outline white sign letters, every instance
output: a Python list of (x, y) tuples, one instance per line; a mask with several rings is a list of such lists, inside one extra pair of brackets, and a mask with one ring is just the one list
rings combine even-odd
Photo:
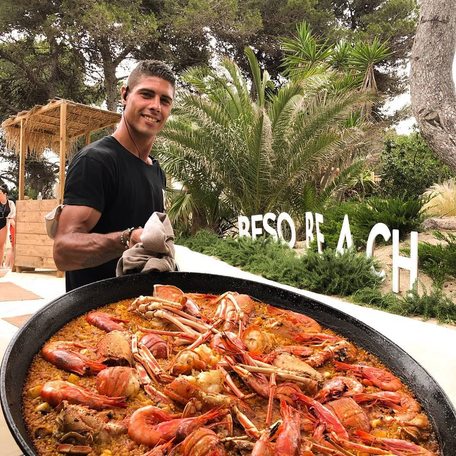
[[(282, 212), (276, 217), (275, 213), (268, 212), (264, 216), (260, 214), (254, 215), (249, 218), (245, 216), (238, 216), (239, 237), (246, 236), (255, 239), (264, 232), (270, 234), (276, 241), (287, 243), (291, 249), (296, 243), (296, 231), (294, 223), (289, 214)], [(411, 232), (410, 239), (410, 257), (401, 256), (399, 252), (399, 230), (392, 230), (392, 238), (393, 262), (392, 271), (392, 291), (398, 293), (400, 289), (399, 276), (399, 269), (407, 269), (410, 274), (409, 289), (413, 288), (418, 276), (418, 232)], [(318, 253), (323, 253), (324, 236), (320, 229), (324, 222), (323, 215), (318, 213), (305, 212), (305, 241), (308, 249), (314, 238), (314, 226)], [(382, 236), (386, 242), (391, 238), (391, 231), (384, 223), (377, 223), (371, 230), (368, 237), (366, 249), (366, 257), (372, 257), (377, 236)], [(347, 249), (353, 247), (353, 242), (348, 215), (345, 215), (335, 252), (341, 254), (345, 251), (344, 243)], [(291, 235), (288, 241), (284, 239), (283, 226), (285, 222)], [(384, 271), (375, 271), (382, 277), (386, 276)]]

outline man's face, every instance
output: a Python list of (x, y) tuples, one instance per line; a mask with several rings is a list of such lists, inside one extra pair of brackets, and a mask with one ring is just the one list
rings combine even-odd
[(150, 137), (154, 137), (160, 132), (167, 120), (170, 114), (174, 95), (174, 89), (171, 83), (165, 80), (155, 76), (143, 76), (134, 87), (128, 89), (125, 101), (125, 93), (126, 89), (122, 87), (122, 94), (124, 98), (125, 108), (124, 115), (126, 117), (130, 127), (138, 134)]

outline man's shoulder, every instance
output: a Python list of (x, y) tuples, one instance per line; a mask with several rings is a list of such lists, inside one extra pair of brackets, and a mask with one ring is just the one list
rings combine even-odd
[(78, 166), (83, 162), (95, 162), (105, 166), (113, 166), (119, 159), (122, 154), (119, 150), (119, 146), (116, 140), (110, 136), (106, 136), (84, 147), (76, 153), (71, 163), (71, 167)]
[(83, 148), (78, 152), (77, 156), (83, 156), (96, 158), (100, 157), (100, 155), (104, 157), (113, 156), (117, 153), (119, 149), (117, 141), (111, 136), (106, 136), (102, 138), (89, 144)]

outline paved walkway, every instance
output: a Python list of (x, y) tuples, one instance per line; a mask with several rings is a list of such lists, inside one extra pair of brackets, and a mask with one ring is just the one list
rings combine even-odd
[[(340, 300), (282, 285), (242, 271), (213, 258), (193, 252), (186, 248), (177, 246), (176, 256), (181, 271), (209, 273), (243, 278), (271, 284), (305, 295), (343, 311), (357, 318), (380, 332), (393, 341), (407, 352), (427, 370), (441, 386), (456, 408), (456, 349), (456, 328), (399, 316), (345, 302)], [(64, 279), (56, 277), (55, 273), (47, 271), (16, 273), (9, 272), (0, 282), (12, 282), (38, 295), (41, 299), (0, 302), (0, 359), (12, 337), (32, 314), (65, 292)], [(1, 446), (0, 455), (5, 456), (20, 456), (21, 452), (15, 443), (8, 430), (2, 414), (0, 412), (0, 438)]]

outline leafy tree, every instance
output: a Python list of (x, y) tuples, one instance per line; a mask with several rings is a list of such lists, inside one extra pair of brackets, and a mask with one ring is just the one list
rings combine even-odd
[[(380, 43), (375, 37), (371, 44), (359, 41), (351, 44), (345, 41), (341, 41), (333, 45), (327, 41), (321, 42), (313, 35), (307, 23), (303, 22), (297, 26), (295, 36), (282, 39), (282, 47), (285, 53), (284, 62), (285, 72), (292, 77), (303, 77), (301, 75), (332, 72), (331, 78), (333, 86), (337, 86), (341, 90), (356, 87), (363, 91), (371, 93), (375, 96), (379, 93), (375, 74), (375, 67), (389, 57), (390, 53), (386, 43)], [(372, 104), (368, 103), (363, 109), (368, 116), (372, 113)]]
[(251, 88), (236, 64), (227, 58), (222, 61), (223, 73), (207, 68), (196, 68), (187, 71), (182, 78), (193, 88), (183, 95), (173, 117), (168, 123), (163, 133), (164, 139), (155, 150), (166, 172), (185, 185), (174, 199), (169, 212), (174, 219), (187, 220), (194, 230), (207, 226), (221, 230), (219, 220), (232, 218), (240, 212), (249, 215), (271, 211), (286, 211), (301, 218), (306, 208), (326, 193), (346, 175), (340, 171), (353, 161), (352, 150), (347, 145), (355, 138), (359, 138), (360, 129), (358, 124), (352, 125), (347, 121), (351, 113), (359, 107), (360, 93), (351, 92), (335, 95), (321, 88), (320, 79), (308, 78), (304, 81), (292, 81), (276, 90), (267, 71), (262, 72), (252, 49), (246, 48), (246, 55), (249, 60), (253, 82)]
[[(2, 94), (0, 98), (0, 119), (32, 107), (37, 104), (44, 104), (50, 99), (56, 97), (65, 97), (79, 102), (89, 100), (94, 93), (85, 84), (84, 62), (80, 54), (75, 48), (68, 45), (62, 37), (63, 33), (55, 22), (55, 5), (51, 2), (24, 2), (20, 1), (14, 5), (7, 3), (5, 8), (0, 10), (0, 29), (5, 31), (0, 34), (0, 90)], [(38, 8), (38, 4), (43, 7), (38, 14), (33, 8)]]
[(453, 67), (456, 42), (456, 10), (453, 2), (446, 0), (430, 0), (423, 2), (420, 19), (412, 52), (410, 81), (412, 106), (413, 112), (423, 136), (440, 159), (456, 171), (456, 149), (455, 145), (456, 125), (456, 93), (453, 72)]
[(379, 189), (381, 195), (391, 197), (401, 195), (406, 198), (419, 198), (433, 183), (439, 183), (455, 175), (443, 162), (436, 157), (432, 151), (426, 144), (421, 135), (416, 132), (408, 136), (398, 136), (386, 140), (381, 158), (381, 176), (382, 180)]

